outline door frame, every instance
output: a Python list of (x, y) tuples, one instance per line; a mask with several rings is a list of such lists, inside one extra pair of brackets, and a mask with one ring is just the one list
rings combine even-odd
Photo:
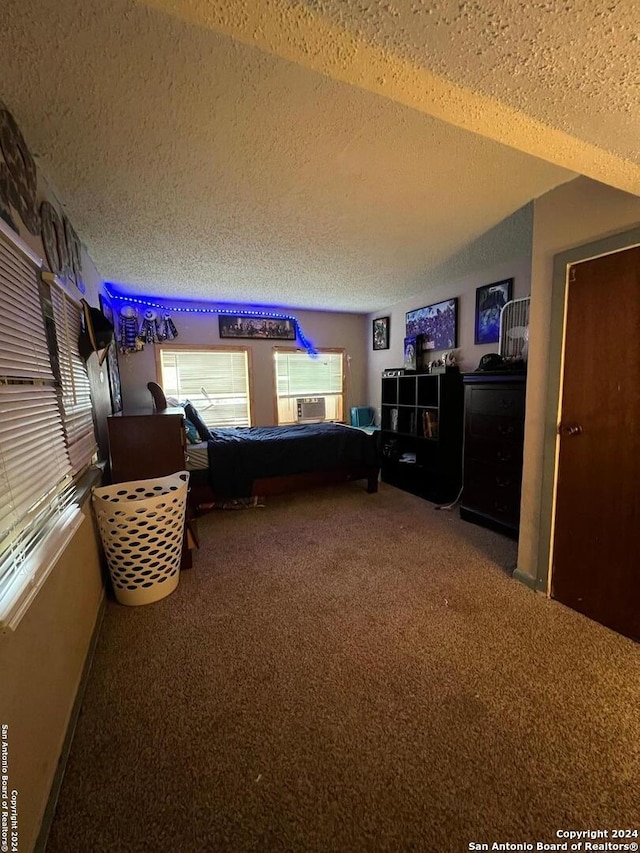
[(540, 498), (539, 529), (535, 590), (550, 595), (555, 517), (555, 506), (559, 445), (557, 430), (559, 419), (562, 389), (565, 322), (566, 318), (567, 286), (569, 266), (636, 247), (640, 245), (640, 226), (633, 229), (582, 245), (554, 256), (549, 335), (549, 354), (545, 401), (545, 424), (543, 444), (542, 476)]

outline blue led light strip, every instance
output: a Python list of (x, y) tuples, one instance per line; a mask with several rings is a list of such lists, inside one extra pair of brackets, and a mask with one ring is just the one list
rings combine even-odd
[(304, 334), (298, 319), (293, 315), (257, 309), (235, 309), (218, 307), (210, 308), (199, 308), (172, 306), (155, 302), (150, 299), (119, 295), (112, 292), (105, 286), (106, 293), (110, 299), (129, 304), (133, 303), (150, 308), (155, 308), (168, 313), (218, 314), (237, 316), (258, 316), (267, 318), (287, 320), (293, 323), (298, 337), (302, 345), (310, 355), (317, 355), (317, 350)]

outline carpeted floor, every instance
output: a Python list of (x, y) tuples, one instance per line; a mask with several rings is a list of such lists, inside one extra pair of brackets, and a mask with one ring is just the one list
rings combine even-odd
[(433, 505), (383, 485), (378, 495), (367, 495), (358, 484), (270, 500), (265, 508), (215, 512), (200, 520), (202, 547), (174, 595), (154, 605), (136, 608), (109, 605), (48, 846), (49, 853), (164, 851), (316, 851), (342, 853), (362, 851), (468, 851), (472, 842), (558, 842), (557, 830), (637, 828), (640, 816), (640, 653), (638, 645), (531, 591), (509, 578), (517, 554), (513, 541), (459, 520), (457, 513), (433, 511)]

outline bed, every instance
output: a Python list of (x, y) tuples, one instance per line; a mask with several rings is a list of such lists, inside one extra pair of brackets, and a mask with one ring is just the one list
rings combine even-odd
[[(379, 464), (377, 435), (339, 423), (300, 424), (272, 427), (207, 428), (200, 424), (201, 441), (187, 446), (187, 469), (191, 471), (190, 488), (192, 505), (196, 507), (215, 504), (219, 502), (270, 496), (318, 486), (365, 479), (367, 492), (376, 493), (378, 488)], [(148, 383), (157, 409), (166, 407), (166, 399), (158, 385)]]
[(334, 423), (321, 423), (273, 427), (259, 427), (212, 429), (209, 440), (187, 446), (187, 468), (192, 471), (191, 482), (197, 504), (214, 501), (280, 494), (320, 485), (366, 479), (368, 493), (376, 492), (379, 472), (376, 437), (356, 428)]

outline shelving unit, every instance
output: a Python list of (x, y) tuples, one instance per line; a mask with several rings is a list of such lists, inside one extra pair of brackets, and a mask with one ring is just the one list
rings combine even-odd
[(439, 374), (413, 374), (382, 378), (381, 414), (382, 481), (427, 499), (440, 502), (454, 500), (462, 483), (463, 385), (458, 370)]

